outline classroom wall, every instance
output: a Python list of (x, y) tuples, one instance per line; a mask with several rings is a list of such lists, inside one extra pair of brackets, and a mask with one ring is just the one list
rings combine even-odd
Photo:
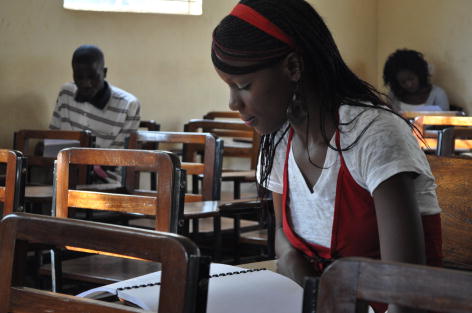
[[(154, 119), (161, 123), (163, 130), (181, 130), (183, 123), (192, 118), (198, 118), (210, 110), (227, 110), (227, 88), (215, 75), (209, 56), (211, 30), (236, 2), (232, 0), (204, 0), (203, 16), (114, 13), (82, 12), (63, 10), (61, 0), (0, 0), (0, 107), (4, 116), (0, 125), (0, 147), (11, 147), (13, 131), (23, 128), (47, 128), (59, 88), (65, 82), (71, 80), (70, 58), (73, 51), (79, 44), (90, 43), (100, 46), (105, 53), (109, 82), (135, 94), (142, 102), (142, 119)], [(344, 57), (360, 76), (372, 82), (376, 81), (376, 0), (370, 0), (311, 0), (332, 29)]]
[(472, 0), (462, 0), (378, 0), (378, 7), (378, 67), (378, 85), (383, 87), (382, 74), (384, 62), (389, 54), (399, 48), (407, 48), (421, 51), (433, 67), (433, 74), (432, 81), (445, 89), (452, 103), (465, 108), (470, 115), (472, 111), (472, 81), (470, 77), (472, 70), (472, 40), (470, 40), (470, 31), (472, 27)]

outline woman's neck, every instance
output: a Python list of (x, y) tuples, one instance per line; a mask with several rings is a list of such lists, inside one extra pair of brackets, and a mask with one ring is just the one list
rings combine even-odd
[[(306, 96), (305, 99), (306, 100), (307, 118), (297, 124), (291, 123), (291, 125), (294, 130), (295, 134), (303, 144), (328, 145), (325, 138), (330, 138), (333, 136), (336, 129), (336, 124), (331, 114), (327, 114), (323, 117), (324, 121), (322, 121), (320, 114), (320, 108), (319, 101), (314, 100), (314, 97)], [(324, 122), (324, 135), (321, 131), (321, 124)]]

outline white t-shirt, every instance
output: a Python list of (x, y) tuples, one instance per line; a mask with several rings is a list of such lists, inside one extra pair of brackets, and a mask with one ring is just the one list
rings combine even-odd
[(438, 86), (433, 85), (429, 95), (427, 99), (424, 103), (415, 105), (405, 103), (401, 101), (391, 94), (390, 96), (392, 99), (392, 107), (398, 111), (404, 112), (408, 112), (427, 111), (448, 111), (450, 108), (449, 101), (447, 95), (443, 89)]
[(96, 138), (96, 146), (102, 148), (124, 148), (125, 141), (131, 132), (136, 131), (140, 122), (140, 102), (135, 96), (121, 89), (110, 84), (111, 92), (111, 96), (108, 102), (102, 110), (87, 102), (80, 103), (75, 100), (75, 95), (77, 88), (74, 83), (67, 83), (62, 86), (57, 99), (49, 129), (72, 130), (90, 130)]
[[(436, 214), (441, 211), (438, 204), (435, 191), (436, 185), (427, 160), (413, 135), (409, 126), (400, 118), (391, 113), (384, 110), (343, 105), (339, 110), (340, 122), (349, 124), (340, 126), (341, 131), (340, 136), (341, 148), (345, 148), (352, 144), (363, 130), (370, 125), (357, 143), (351, 149), (342, 152), (346, 165), (354, 180), (362, 187), (372, 194), (379, 184), (396, 174), (403, 172), (413, 172), (418, 174), (414, 181), (416, 197), (421, 214), (426, 215)], [(336, 184), (340, 167), (339, 153), (332, 149), (328, 148), (323, 170), (311, 193), (297, 165), (293, 155), (292, 148), (289, 154), (288, 170), (289, 180), (289, 201), (288, 205), (295, 232), (308, 242), (330, 247), (336, 190)], [(288, 131), (277, 148), (268, 184), (268, 189), (277, 193), (283, 194), (283, 173), (288, 135)], [(331, 145), (335, 146), (335, 135), (331, 140)]]

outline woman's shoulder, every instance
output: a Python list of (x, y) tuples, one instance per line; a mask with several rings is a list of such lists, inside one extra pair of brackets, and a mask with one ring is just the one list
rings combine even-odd
[(367, 126), (373, 123), (396, 123), (403, 120), (392, 110), (386, 106), (375, 106), (369, 103), (359, 103), (359, 105), (342, 105), (339, 110), (339, 122), (340, 130), (344, 132), (356, 132), (356, 129), (363, 128), (363, 126)]
[(433, 95), (445, 95), (446, 93), (444, 89), (439, 86), (435, 85), (432, 85), (431, 92), (429, 92)]
[(342, 146), (349, 145), (355, 142), (362, 142), (369, 138), (368, 137), (382, 134), (399, 138), (411, 132), (411, 129), (407, 122), (386, 106), (374, 106), (371, 104), (363, 103), (358, 106), (352, 105), (341, 105), (339, 112), (339, 119), (340, 123), (339, 127), (341, 134), (341, 140)]

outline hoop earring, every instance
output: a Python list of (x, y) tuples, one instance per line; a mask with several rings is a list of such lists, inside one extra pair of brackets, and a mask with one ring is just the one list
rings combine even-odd
[(295, 125), (304, 122), (307, 118), (307, 111), (306, 106), (301, 96), (299, 91), (299, 87), (300, 83), (298, 82), (297, 82), (293, 92), (292, 98), (287, 107), (287, 111), (286, 112), (288, 119), (290, 123)]

